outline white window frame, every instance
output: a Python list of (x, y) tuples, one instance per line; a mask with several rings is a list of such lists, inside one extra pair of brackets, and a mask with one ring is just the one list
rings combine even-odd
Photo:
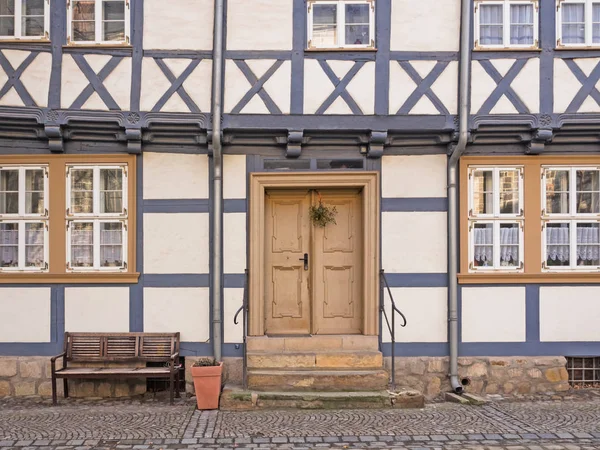
[[(524, 194), (523, 190), (524, 182), (524, 168), (520, 166), (486, 166), (482, 165), (469, 167), (468, 194), (468, 201), (469, 261), (469, 272), (488, 272), (492, 271), (507, 272), (524, 272)], [(519, 197), (519, 212), (514, 214), (500, 213), (500, 171), (514, 170), (519, 173), (518, 181)], [(474, 224), (493, 223), (493, 266), (475, 266), (473, 262), (475, 253)], [(501, 266), (500, 261), (500, 225), (507, 223), (519, 225), (519, 264), (515, 266)], [(488, 171), (492, 172), (493, 213), (489, 214), (474, 214), (474, 178), (473, 174), (478, 171)]]
[[(507, 48), (528, 49), (535, 49), (539, 48), (539, 5), (538, 0), (476, 0), (474, 8), (474, 45), (475, 49), (503, 49)], [(533, 5), (533, 44), (510, 44), (510, 28), (511, 24), (510, 19), (510, 9), (511, 5)], [(499, 5), (503, 6), (503, 44), (497, 45), (481, 44), (481, 10), (480, 5)]]
[[(571, 47), (575, 48), (592, 47), (600, 47), (600, 42), (594, 43), (593, 40), (593, 25), (592, 5), (596, 3), (600, 4), (600, 1), (594, 0), (557, 0), (556, 25), (557, 47)], [(584, 4), (585, 38), (585, 42), (580, 44), (576, 43), (562, 43), (562, 4)]]
[[(117, 165), (81, 165), (73, 164), (67, 166), (66, 196), (67, 206), (66, 214), (67, 220), (67, 271), (74, 272), (87, 272), (91, 271), (118, 272), (128, 271), (128, 169), (127, 164)], [(100, 213), (100, 173), (101, 169), (121, 169), (123, 174), (122, 187), (123, 185), (122, 204), (122, 213)], [(100, 256), (100, 223), (121, 223), (123, 227), (122, 236), (122, 250), (123, 260), (120, 267), (101, 267)], [(70, 210), (71, 202), (71, 174), (73, 170), (84, 170), (93, 169), (93, 213), (74, 213)], [(93, 267), (72, 267), (71, 240), (72, 223), (93, 223)]]
[[(0, 267), (0, 272), (28, 271), (39, 272), (44, 272), (48, 271), (49, 252), (48, 233), (49, 226), (48, 221), (49, 217), (48, 206), (49, 199), (48, 176), (48, 166), (36, 165), (21, 165), (17, 166), (4, 166), (0, 167), (0, 172), (19, 170), (18, 197), (18, 214), (4, 214), (0, 213), (0, 223), (14, 223), (18, 224), (18, 267)], [(25, 264), (25, 249), (26, 245), (25, 232), (25, 223), (40, 223), (44, 225), (44, 267), (27, 267)], [(29, 214), (25, 212), (26, 206), (26, 185), (25, 172), (28, 170), (44, 170), (44, 210), (42, 214)]]
[[(95, 12), (94, 16), (95, 26), (95, 40), (91, 41), (76, 41), (72, 39), (73, 7), (75, 2), (72, 0), (67, 0), (67, 43), (70, 45), (95, 45), (99, 44), (112, 45), (130, 45), (130, 4), (131, 0), (95, 0)], [(125, 5), (125, 21), (124, 28), (125, 39), (121, 41), (111, 40), (103, 40), (102, 37), (103, 30), (102, 23), (102, 6), (105, 1), (122, 1)]]
[[(308, 27), (307, 34), (307, 49), (342, 49), (346, 48), (353, 49), (358, 49), (362, 48), (371, 49), (375, 49), (375, 0), (341, 0), (337, 1), (333, 0), (324, 1), (318, 0), (307, 0), (307, 23)], [(337, 45), (330, 47), (321, 47), (313, 45), (313, 13), (315, 4), (326, 5), (337, 5)], [(345, 16), (345, 10), (344, 6), (352, 4), (369, 5), (369, 44), (345, 44), (345, 29), (346, 25)]]
[(50, 0), (44, 0), (44, 34), (41, 36), (24, 36), (22, 33), (22, 20), (23, 16), (22, 11), (22, 0), (15, 0), (14, 28), (15, 32), (14, 35), (0, 35), (0, 40), (32, 40), (36, 41), (43, 40), (49, 40), (50, 38), (49, 32), (50, 28)]
[[(581, 223), (596, 223), (600, 222), (600, 213), (576, 213), (576, 172), (580, 170), (596, 170), (600, 172), (600, 167), (596, 166), (554, 166), (542, 166), (541, 183), (542, 200), (541, 198), (542, 210), (541, 212), (543, 233), (542, 234), (542, 270), (545, 272), (559, 272), (570, 271), (587, 272), (600, 271), (600, 265), (596, 266), (581, 266), (577, 265), (577, 225)], [(546, 177), (547, 172), (552, 170), (564, 171), (568, 171), (569, 175), (569, 189), (568, 193), (569, 203), (569, 211), (566, 213), (548, 213), (546, 210)], [(570, 266), (547, 266), (547, 225), (553, 223), (569, 223), (569, 242)]]

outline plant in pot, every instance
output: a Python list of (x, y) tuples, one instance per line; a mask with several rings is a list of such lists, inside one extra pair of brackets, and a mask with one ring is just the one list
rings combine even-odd
[(214, 359), (210, 358), (202, 358), (195, 362), (191, 368), (197, 402), (198, 409), (203, 410), (218, 409), (219, 405), (219, 399), (221, 390), (222, 368), (222, 362), (218, 362)]

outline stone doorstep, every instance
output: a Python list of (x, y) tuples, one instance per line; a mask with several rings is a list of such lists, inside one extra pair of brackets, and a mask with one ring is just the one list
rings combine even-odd
[(346, 370), (327, 370), (321, 369), (309, 370), (250, 369), (248, 373), (248, 386), (255, 390), (266, 391), (339, 391), (378, 391), (387, 389), (389, 380), (388, 372), (382, 369)]
[(342, 350), (354, 350), (379, 351), (378, 336), (350, 335), (316, 335), (303, 337), (292, 336), (288, 337), (252, 336), (247, 337), (247, 346), (248, 352), (264, 351), (283, 352), (326, 351), (331, 350), (335, 351)]
[(343, 392), (305, 392), (261, 391), (243, 390), (240, 386), (232, 385), (226, 385), (221, 395), (220, 404), (220, 410), (246, 410), (269, 409), (345, 409), (402, 408), (424, 408), (424, 396), (419, 392), (410, 389), (391, 392), (385, 390), (377, 391)]
[(377, 351), (355, 350), (340, 350), (336, 351), (331, 351), (317, 352), (313, 351), (297, 352), (271, 352), (267, 351), (257, 352), (249, 352), (247, 356), (248, 368), (252, 369), (269, 368), (311, 368), (342, 369), (365, 368), (381, 369), (383, 365), (383, 358), (381, 352)]

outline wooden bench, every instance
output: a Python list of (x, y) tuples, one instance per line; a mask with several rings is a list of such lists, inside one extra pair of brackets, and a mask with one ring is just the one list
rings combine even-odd
[[(64, 397), (68, 398), (68, 379), (112, 379), (135, 378), (168, 378), (170, 382), (170, 401), (172, 405), (174, 398), (174, 389), (179, 399), (179, 361), (180, 333), (145, 333), (141, 332), (123, 333), (74, 333), (66, 332), (64, 339), (64, 350), (61, 354), (51, 358), (52, 388), (53, 405), (57, 403), (56, 382), (57, 378), (62, 378), (64, 385)], [(126, 367), (127, 363), (131, 364), (154, 362), (166, 363), (161, 367)], [(97, 367), (98, 363), (119, 363), (119, 367)], [(56, 370), (56, 361), (62, 357), (62, 368)], [(77, 367), (68, 367), (68, 363), (76, 363)]]

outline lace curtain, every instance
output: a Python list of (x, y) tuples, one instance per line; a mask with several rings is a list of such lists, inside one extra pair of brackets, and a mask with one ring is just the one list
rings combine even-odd
[(0, 267), (13, 267), (18, 265), (18, 229), (16, 224), (0, 224)]
[[(510, 5), (510, 24), (505, 24), (510, 27), (510, 44), (525, 45), (534, 45), (533, 32), (534, 14), (533, 5), (529, 4), (523, 5)], [(503, 31), (504, 27), (503, 23), (504, 5), (480, 5), (481, 10), (480, 15), (480, 41), (481, 45), (503, 45)]]
[[(553, 261), (568, 262), (570, 259), (570, 228), (566, 226), (558, 227), (548, 226), (546, 230), (546, 237), (547, 253), (548, 259)], [(585, 261), (597, 261), (600, 257), (600, 228), (596, 227), (582, 227), (578, 226), (576, 234), (577, 244), (577, 250), (576, 252), (578, 260)]]
[[(505, 264), (516, 264), (519, 259), (519, 229), (517, 225), (516, 227), (504, 227), (500, 228), (500, 262)], [(485, 228), (474, 228), (474, 260), (482, 265), (486, 262), (493, 263), (493, 227), (487, 227)]]

